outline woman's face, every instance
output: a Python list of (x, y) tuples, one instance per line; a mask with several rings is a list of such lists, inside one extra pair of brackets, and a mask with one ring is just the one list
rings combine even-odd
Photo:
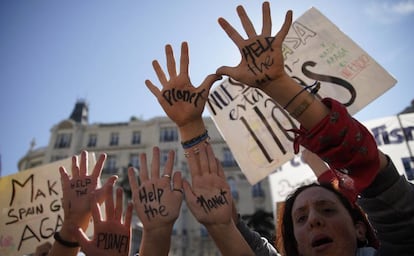
[(298, 245), (299, 254), (304, 256), (313, 255), (355, 255), (357, 247), (357, 238), (365, 235), (363, 223), (354, 224), (349, 213), (334, 193), (322, 187), (310, 187), (299, 194), (294, 202), (292, 210), (292, 217), (295, 237)]

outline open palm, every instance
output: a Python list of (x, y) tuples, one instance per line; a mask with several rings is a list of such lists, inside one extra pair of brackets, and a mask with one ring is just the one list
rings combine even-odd
[(169, 81), (157, 60), (153, 60), (153, 67), (162, 86), (161, 90), (149, 80), (145, 81), (147, 88), (153, 93), (168, 116), (171, 119), (180, 127), (200, 118), (207, 100), (210, 88), (214, 82), (220, 78), (220, 76), (214, 75), (209, 75), (199, 87), (194, 87), (191, 82), (189, 77), (188, 70), (189, 63), (188, 44), (183, 41), (181, 48), (180, 69), (177, 75), (176, 63), (171, 45), (166, 45), (165, 49), (167, 62), (167, 68), (169, 77)]
[(270, 7), (268, 2), (264, 2), (262, 7), (263, 15), (263, 22), (262, 33), (258, 35), (255, 30), (253, 25), (242, 6), (237, 6), (237, 11), (248, 38), (244, 39), (234, 28), (232, 25), (223, 18), (219, 18), (219, 24), (240, 50), (241, 56), (241, 62), (235, 67), (222, 66), (215, 72), (219, 75), (227, 75), (238, 81), (250, 86), (263, 89), (273, 81), (285, 76), (284, 65), (284, 61), (282, 53), (282, 44), (288, 32), (292, 22), (292, 12), (288, 11), (283, 25), (279, 32), (274, 37), (272, 34), (272, 25), (270, 13)]

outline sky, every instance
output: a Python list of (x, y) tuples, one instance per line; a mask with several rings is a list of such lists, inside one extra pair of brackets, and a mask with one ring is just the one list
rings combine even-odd
[[(147, 79), (159, 83), (150, 63), (156, 58), (164, 67), (165, 62), (164, 45), (171, 43), (178, 57), (181, 41), (188, 41), (190, 51), (190, 76), (194, 85), (199, 85), (205, 77), (223, 65), (234, 66), (240, 62), (240, 52), (217, 23), (218, 17), (224, 17), (239, 31), (243, 31), (235, 8), (243, 4), (257, 31), (261, 30), (261, 1), (249, 0), (213, 0), (205, 1), (183, 0), (166, 1), (156, 0), (32, 0), (0, 0), (0, 151), (3, 176), (17, 172), (17, 163), (27, 152), (34, 138), (37, 148), (49, 145), (50, 128), (70, 116), (76, 102), (80, 99), (86, 100), (89, 105), (89, 123), (127, 122), (133, 115), (145, 120), (165, 114), (156, 100), (143, 83)], [(409, 105), (414, 98), (411, 79), (414, 69), (414, 56), (413, 52), (414, 0), (350, 0), (346, 1), (308, 0), (270, 0), (274, 34), (280, 28), (287, 10), (293, 10), (294, 20), (313, 6), (320, 11), (398, 80), (396, 85), (356, 114), (356, 118), (361, 121), (395, 115)]]

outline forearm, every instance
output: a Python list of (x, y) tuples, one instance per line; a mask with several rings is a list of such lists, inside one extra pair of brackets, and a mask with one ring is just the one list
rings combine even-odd
[(239, 219), (236, 224), (237, 228), (250, 247), (257, 256), (280, 256), (277, 251), (273, 244), (271, 243), (265, 238), (255, 231), (251, 229), (240, 219)]
[[(57, 241), (56, 240), (53, 244), (51, 249), (48, 255), (51, 256), (59, 256), (63, 255), (70, 256), (76, 256), (80, 250), (80, 246), (76, 247), (68, 247)], [(74, 243), (78, 242), (76, 237), (73, 231), (71, 230), (75, 228), (76, 227), (71, 227), (71, 225), (67, 223), (64, 222), (60, 231), (59, 232), (60, 237), (65, 241), (69, 242)]]
[(206, 227), (210, 235), (223, 256), (229, 255), (234, 256), (241, 256), (254, 255), (254, 253), (241, 234), (238, 230), (235, 224), (232, 222), (228, 224), (222, 224), (210, 226)]
[[(306, 129), (311, 129), (329, 114), (330, 110), (321, 102), (318, 99), (312, 100), (311, 97), (316, 97), (307, 91), (302, 91), (304, 86), (301, 86), (293, 79), (286, 74), (284, 76), (274, 81), (264, 88), (261, 89), (281, 106), (284, 107), (288, 104), (285, 110), (289, 113), (294, 112), (304, 101), (308, 100), (310, 104), (304, 112), (295, 119)], [(294, 98), (293, 102), (291, 100)]]
[(140, 246), (139, 255), (141, 256), (164, 255), (168, 255), (170, 249), (171, 239), (172, 228), (169, 227), (165, 229), (153, 230), (146, 230), (144, 229), (142, 238)]
[(205, 132), (206, 128), (203, 120), (201, 116), (199, 118), (188, 123), (182, 126), (178, 126), (179, 131), (181, 139), (182, 142), (190, 140), (196, 137)]
[(327, 98), (322, 101), (331, 112), (314, 127), (309, 130), (301, 129), (295, 139), (295, 143), (299, 143), (303, 146), (316, 154), (329, 164), (332, 169), (339, 170), (353, 179), (353, 190), (359, 193), (370, 184), (377, 174), (380, 168), (380, 164), (384, 164), (384, 160), (379, 157), (379, 153), (376, 142), (369, 130), (362, 124), (351, 117), (344, 106), (340, 102)]

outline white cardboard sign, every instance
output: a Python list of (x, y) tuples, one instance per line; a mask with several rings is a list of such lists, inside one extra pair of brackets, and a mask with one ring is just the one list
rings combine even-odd
[[(294, 22), (284, 42), (283, 49), (286, 70), (288, 74), (303, 86), (312, 84), (316, 80), (321, 81), (321, 88), (317, 94), (321, 97), (329, 97), (334, 98), (346, 105), (350, 113), (354, 114), (396, 84), (396, 80), (362, 49), (341, 31), (315, 8), (311, 8)], [(208, 100), (207, 108), (218, 129), (230, 148), (243, 173), (251, 184), (255, 184), (273, 172), (279, 167), (294, 157), (292, 143), (294, 134), (285, 130), (293, 128), (298, 128), (298, 124), (277, 104), (260, 90), (247, 86), (227, 78), (220, 84), (212, 88)]]
[[(0, 205), (1, 209), (0, 216), (0, 255), (9, 256), (14, 256), (34, 253), (37, 246), (47, 241), (53, 242), (53, 235), (56, 230), (60, 230), (64, 217), (61, 199), (62, 199), (62, 189), (60, 175), (58, 170), (60, 166), (64, 166), (70, 176), (71, 174), (71, 157), (63, 160), (58, 161), (45, 165), (22, 171), (18, 173), (0, 178)], [(88, 166), (93, 167), (96, 161), (94, 153), (89, 153), (88, 158)], [(87, 233), (92, 233), (89, 229)]]

